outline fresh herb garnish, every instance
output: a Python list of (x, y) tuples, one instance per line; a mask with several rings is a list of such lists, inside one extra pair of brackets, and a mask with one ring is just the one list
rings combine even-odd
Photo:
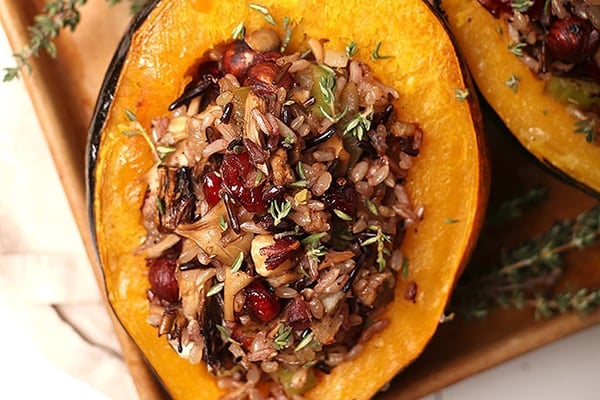
[(380, 272), (384, 270), (386, 266), (386, 261), (384, 256), (389, 253), (389, 250), (386, 248), (385, 243), (391, 243), (391, 236), (387, 234), (383, 233), (381, 227), (372, 225), (367, 228), (374, 233), (374, 235), (360, 243), (364, 247), (374, 244), (377, 244), (377, 256), (376, 261), (379, 267)]
[(291, 341), (292, 327), (286, 327), (282, 324), (281, 324), (275, 337), (274, 338), (274, 346), (276, 350), (280, 351), (285, 349), (290, 346)]
[(299, 177), (303, 180), (307, 179), (306, 178), (306, 173), (302, 161), (298, 161), (297, 166), (297, 172)]
[(449, 224), (454, 224), (460, 221), (459, 219), (445, 218), (444, 221), (444, 223)]
[(303, 337), (299, 344), (296, 346), (294, 350), (295, 352), (299, 351), (309, 345), (313, 340), (314, 335), (312, 331), (311, 331)]
[(269, 24), (273, 25), (277, 25), (277, 24), (270, 12), (266, 7), (256, 4), (248, 4), (249, 8), (258, 12), (262, 14), (264, 18)]
[(228, 224), (224, 216), (222, 214), (219, 219), (219, 226), (223, 232), (224, 231), (227, 230), (228, 226)]
[(366, 198), (365, 201), (367, 208), (373, 215), (378, 216), (379, 214), (377, 206), (368, 198)]
[[(486, 274), (480, 274), (464, 279), (457, 288), (454, 308), (466, 317), (484, 318), (495, 306), (520, 309), (527, 306), (536, 307), (538, 317), (571, 311), (589, 311), (600, 306), (596, 296), (600, 289), (576, 292), (567, 291), (555, 296), (548, 297), (542, 293), (549, 293), (551, 288), (556, 286), (565, 269), (563, 254), (571, 250), (587, 248), (598, 242), (600, 235), (600, 206), (595, 206), (572, 220), (568, 219), (556, 222), (544, 233), (538, 237), (520, 244), (511, 250), (503, 252), (501, 264)], [(470, 271), (481, 270), (475, 268)]]
[(327, 235), (327, 232), (322, 232), (318, 233), (312, 234), (301, 240), (301, 244), (305, 246), (317, 247), (316, 246), (320, 240), (321, 239)]
[(232, 264), (231, 268), (231, 272), (234, 273), (239, 271), (243, 263), (244, 258), (244, 254), (241, 250), (238, 255)]
[(470, 93), (469, 89), (465, 88), (465, 89), (456, 88), (455, 91), (455, 97), (459, 102), (463, 102), (467, 99), (470, 94)]
[(290, 201), (286, 200), (280, 205), (275, 199), (270, 203), (269, 212), (274, 219), (274, 225), (277, 226), (290, 212), (292, 208)]
[(389, 59), (392, 56), (386, 55), (382, 55), (381, 56), (380, 51), (382, 44), (381, 40), (380, 42), (377, 43), (374, 49), (371, 53), (371, 56), (373, 60)]
[[(124, 111), (129, 122), (128, 126), (123, 124), (119, 125), (120, 133), (125, 136), (131, 137), (136, 136), (141, 136), (146, 142), (152, 151), (155, 157), (159, 162), (163, 160), (166, 155), (171, 151), (163, 152), (159, 151), (152, 140), (149, 135), (141, 124), (137, 119), (135, 113), (128, 109)], [(165, 147), (163, 150), (169, 149)]]
[(344, 127), (343, 135), (349, 134), (357, 138), (359, 141), (363, 139), (365, 134), (368, 132), (371, 126), (371, 120), (373, 112), (373, 108), (369, 107), (362, 113), (358, 113), (353, 119), (349, 121), (345, 128)]
[(206, 297), (210, 297), (217, 294), (222, 291), (224, 287), (224, 283), (223, 282), (219, 282), (211, 287), (208, 291), (206, 295)]
[(576, 126), (575, 133), (584, 135), (585, 139), (588, 143), (593, 143), (596, 139), (595, 120), (591, 119), (586, 120), (580, 120), (575, 123)]
[(345, 46), (345, 54), (350, 58), (357, 54), (358, 48), (357, 43), (353, 41), (350, 42), (350, 43)]
[(521, 78), (513, 74), (512, 73), (508, 80), (505, 81), (506, 86), (507, 86), (515, 93), (517, 93), (518, 89), (519, 82), (521, 81)]
[(408, 278), (409, 270), (409, 258), (405, 256), (404, 256), (402, 261), (401, 276), (403, 280), (406, 280)]
[(335, 77), (335, 73), (332, 71), (324, 75), (320, 76), (319, 81), (319, 86), (323, 100), (323, 101), (329, 105), (333, 104), (334, 100), (334, 95), (333, 90), (335, 87), (336, 81)]
[(263, 177), (263, 172), (260, 170), (259, 169), (256, 175), (255, 182), (254, 182), (257, 187), (260, 183)]
[(245, 38), (245, 34), (246, 30), (243, 22), (240, 22), (232, 31), (232, 38), (235, 40), (242, 40)]
[(292, 32), (291, 19), (287, 16), (285, 16), (283, 20), (283, 25), (284, 35), (281, 44), (280, 49), (280, 53), (284, 53), (291, 40)]
[[(29, 37), (29, 42), (18, 52), (13, 55), (17, 65), (13, 67), (4, 68), (4, 74), (3, 81), (10, 81), (19, 77), (22, 69), (24, 69), (31, 74), (32, 67), (31, 62), (32, 58), (38, 57), (41, 50), (45, 50), (47, 54), (54, 58), (57, 56), (57, 50), (54, 41), (61, 31), (67, 29), (73, 32), (81, 20), (80, 8), (87, 3), (87, 0), (53, 0), (46, 3), (41, 14), (35, 16), (33, 25), (28, 27)], [(134, 15), (138, 13), (147, 0), (129, 0), (130, 4), (130, 12)], [(121, 2), (124, 0), (107, 0), (110, 7)]]
[(508, 50), (515, 55), (519, 57), (523, 57), (524, 55), (523, 50), (527, 45), (527, 43), (519, 42), (518, 43), (514, 43), (508, 46)]
[(342, 211), (338, 209), (334, 209), (333, 211), (335, 215), (339, 218), (344, 221), (352, 221), (353, 219), (351, 216)]

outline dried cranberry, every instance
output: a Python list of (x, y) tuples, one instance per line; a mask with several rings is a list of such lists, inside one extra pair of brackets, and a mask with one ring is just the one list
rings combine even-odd
[(149, 268), (148, 278), (150, 282), (152, 293), (161, 299), (170, 303), (176, 303), (179, 298), (179, 290), (177, 281), (175, 276), (176, 262), (176, 258), (167, 256), (162, 256), (157, 258), (147, 260), (147, 264)]
[(324, 200), (326, 205), (330, 211), (337, 210), (341, 211), (351, 216), (355, 215), (356, 211), (357, 196), (353, 184), (345, 178), (338, 178), (327, 191), (324, 196)]
[(222, 179), (216, 172), (212, 171), (203, 176), (203, 182), (202, 187), (205, 198), (207, 201), (209, 206), (212, 207), (217, 204), (220, 199), (220, 192), (222, 181)]
[(309, 313), (308, 308), (304, 300), (298, 297), (294, 297), (290, 302), (287, 312), (287, 317), (288, 325), (292, 327), (295, 331), (302, 331), (308, 328), (310, 324), (310, 317)]
[(248, 313), (254, 318), (263, 323), (269, 322), (279, 314), (281, 306), (277, 297), (268, 287), (267, 283), (260, 279), (256, 279), (245, 288), (244, 291), (246, 297), (245, 308)]
[(478, 0), (479, 3), (490, 12), (493, 16), (497, 18), (504, 13), (508, 14), (512, 14), (512, 8), (511, 6), (512, 0)]
[(264, 212), (266, 208), (265, 203), (262, 198), (263, 185), (252, 187), (253, 182), (248, 182), (248, 176), (253, 169), (247, 152), (237, 154), (235, 153), (226, 154), (223, 159), (221, 167), (223, 182), (226, 187), (233, 197), (245, 207), (248, 211), (258, 213)]

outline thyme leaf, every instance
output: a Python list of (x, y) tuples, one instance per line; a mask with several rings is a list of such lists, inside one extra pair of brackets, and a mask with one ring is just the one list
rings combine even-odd
[(219, 282), (211, 287), (208, 291), (206, 295), (206, 297), (210, 297), (217, 294), (223, 290), (224, 286), (224, 282)]
[(465, 88), (465, 89), (456, 88), (455, 91), (455, 97), (459, 102), (463, 102), (467, 99), (470, 94), (469, 89)]
[(523, 57), (524, 55), (523, 50), (527, 45), (527, 43), (519, 42), (518, 43), (514, 43), (508, 46), (508, 50), (512, 53), (518, 57)]
[(223, 232), (224, 231), (227, 230), (228, 226), (228, 224), (223, 215), (221, 215), (219, 219), (219, 226)]
[(284, 53), (291, 40), (292, 32), (293, 32), (290, 18), (286, 15), (283, 20), (283, 25), (284, 35), (281, 44), (280, 49), (280, 53)]
[(371, 126), (371, 120), (373, 112), (372, 106), (361, 113), (359, 113), (351, 120), (348, 123), (344, 128), (343, 135), (351, 135), (355, 137), (360, 141), (363, 140), (364, 136), (369, 130)]
[(505, 85), (509, 87), (514, 93), (518, 93), (518, 86), (521, 80), (522, 79), (514, 74), (511, 74), (511, 75), (508, 80), (505, 81)]
[(241, 250), (238, 255), (232, 264), (231, 268), (231, 272), (234, 273), (239, 271), (243, 263), (244, 259), (244, 254)]
[(577, 128), (573, 131), (577, 134), (583, 134), (585, 138), (588, 143), (593, 143), (596, 139), (596, 123), (594, 119), (587, 119), (585, 120), (580, 120), (575, 123), (576, 127)]
[(290, 346), (291, 341), (292, 327), (286, 327), (282, 324), (281, 324), (275, 337), (274, 338), (274, 346), (276, 350), (280, 351), (285, 349)]
[(275, 199), (270, 203), (269, 212), (274, 219), (274, 225), (277, 226), (290, 212), (292, 207), (290, 201), (286, 200), (280, 205)]
[(371, 53), (371, 57), (373, 60), (377, 60), (388, 59), (392, 57), (389, 55), (381, 55), (380, 53), (380, 49), (382, 45), (382, 43), (381, 41), (377, 43), (374, 49)]
[(262, 14), (266, 22), (274, 26), (277, 25), (276, 21), (270, 13), (270, 11), (266, 7), (256, 4), (248, 4), (249, 8)]
[(294, 351), (296, 352), (299, 351), (307, 346), (313, 341), (314, 335), (312, 331), (311, 331), (303, 337), (299, 344), (295, 347)]
[(345, 51), (346, 55), (350, 58), (357, 54), (358, 48), (357, 43), (353, 41), (352, 41), (345, 46)]
[(232, 38), (235, 40), (243, 40), (245, 37), (246, 30), (245, 26), (243, 22), (241, 22), (237, 25), (236, 25), (232, 31)]

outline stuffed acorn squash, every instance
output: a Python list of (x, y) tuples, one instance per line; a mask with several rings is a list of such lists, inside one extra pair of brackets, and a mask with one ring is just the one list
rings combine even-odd
[[(471, 251), (483, 218), (488, 186), (487, 163), (480, 134), (479, 111), (473, 96), (457, 99), (456, 93), (468, 93), (469, 82), (443, 25), (425, 2), (414, 0), (373, 5), (363, 3), (268, 1), (257, 4), (235, 1), (152, 1), (140, 14), (121, 43), (102, 88), (91, 129), (89, 149), (89, 185), (91, 221), (111, 307), (173, 397), (190, 399), (284, 397), (367, 399), (419, 355), (435, 331), (453, 287)], [(300, 11), (319, 10), (318, 17)]]
[(481, 92), (510, 130), (526, 149), (551, 169), (597, 196), (600, 192), (600, 144), (598, 140), (600, 125), (598, 104), (600, 93), (599, 45), (600, 41), (600, 7), (593, 1), (572, 2), (568, 1), (454, 0), (441, 0), (441, 5), (447, 16), (449, 26)]

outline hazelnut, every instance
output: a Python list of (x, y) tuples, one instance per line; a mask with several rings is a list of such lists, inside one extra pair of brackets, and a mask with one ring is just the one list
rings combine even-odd
[(244, 77), (250, 67), (254, 65), (261, 60), (260, 54), (251, 49), (245, 42), (237, 40), (227, 45), (223, 53), (222, 66), (224, 72), (233, 74), (236, 78), (240, 79)]
[(283, 87), (287, 90), (291, 89), (292, 80), (290, 74), (285, 70), (278, 66), (275, 62), (269, 61), (264, 61), (252, 66), (248, 71), (247, 77), (244, 83), (244, 86), (249, 86), (254, 88), (259, 93), (276, 93), (279, 87)]
[(279, 36), (273, 29), (269, 28), (261, 28), (251, 33), (246, 36), (245, 40), (249, 47), (253, 50), (260, 53), (273, 52), (278, 51), (280, 47), (280, 40)]
[(598, 32), (594, 30), (589, 22), (575, 17), (569, 17), (556, 20), (552, 25), (547, 36), (547, 46), (552, 56), (561, 61), (568, 63), (578, 63), (583, 61), (595, 51), (598, 46)]

